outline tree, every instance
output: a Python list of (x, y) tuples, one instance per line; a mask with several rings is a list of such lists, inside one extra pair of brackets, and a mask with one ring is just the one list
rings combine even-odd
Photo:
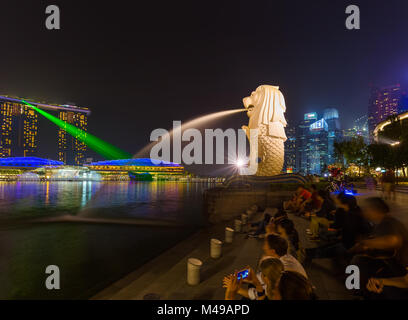
[(359, 167), (359, 176), (362, 168), (367, 168), (369, 164), (369, 160), (367, 146), (364, 141), (363, 137), (352, 138), (352, 139), (340, 142), (334, 144), (335, 152), (336, 155), (341, 162), (343, 166), (352, 164), (352, 163)]

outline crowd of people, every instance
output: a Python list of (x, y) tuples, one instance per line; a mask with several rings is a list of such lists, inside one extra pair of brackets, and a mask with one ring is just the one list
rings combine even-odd
[[(225, 299), (277, 300), (309, 300), (316, 299), (315, 291), (306, 271), (313, 266), (313, 259), (329, 258), (335, 259), (337, 265), (346, 267), (350, 265), (357, 266), (359, 271), (359, 285), (351, 290), (353, 295), (367, 299), (408, 299), (408, 231), (402, 223), (390, 214), (390, 208), (384, 200), (378, 197), (365, 198), (358, 204), (355, 196), (343, 192), (333, 195), (325, 190), (319, 190), (315, 184), (309, 187), (300, 185), (289, 201), (283, 202), (280, 208), (266, 208), (260, 221), (249, 225), (249, 237), (261, 238), (263, 253), (255, 268), (248, 266), (244, 267), (246, 277), (241, 277), (239, 272), (226, 276), (223, 284), (226, 290)], [(310, 241), (316, 243), (315, 247), (304, 249), (299, 240), (299, 235), (294, 223), (288, 216), (295, 215), (308, 220), (309, 226), (306, 233)], [(348, 274), (342, 274), (343, 283)]]

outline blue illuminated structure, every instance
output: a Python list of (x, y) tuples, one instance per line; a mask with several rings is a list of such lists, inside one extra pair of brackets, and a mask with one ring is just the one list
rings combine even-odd
[(53, 160), (40, 158), (36, 157), (11, 157), (7, 158), (0, 158), (0, 167), (26, 168), (37, 168), (46, 166), (50, 167), (55, 167), (64, 165), (64, 163), (60, 161)]
[(94, 162), (91, 163), (90, 166), (139, 166), (144, 167), (142, 166), (151, 167), (182, 167), (180, 164), (166, 161), (158, 160), (153, 160), (149, 158), (138, 158), (134, 159), (128, 159), (110, 160)]
[(154, 179), (166, 179), (172, 176), (180, 176), (184, 174), (184, 167), (177, 163), (147, 158), (136, 158), (134, 159), (129, 159), (109, 160), (94, 162), (86, 166), (92, 170), (100, 172), (106, 175), (114, 175), (127, 174), (131, 180), (146, 181), (150, 181)]

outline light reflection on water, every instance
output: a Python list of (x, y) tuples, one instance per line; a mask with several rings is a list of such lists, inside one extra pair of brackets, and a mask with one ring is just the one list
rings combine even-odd
[(52, 215), (84, 215), (94, 217), (140, 218), (172, 220), (182, 223), (201, 223), (201, 216), (194, 211), (194, 215), (190, 215), (190, 210), (186, 211), (186, 204), (193, 205), (196, 201), (201, 202), (202, 198), (202, 190), (208, 187), (208, 184), (167, 182), (109, 182), (105, 183), (97, 182), (46, 182), (42, 183), (32, 182), (20, 182), (12, 183), (0, 182), (0, 219), (34, 218)]
[[(212, 185), (195, 183), (157, 182), (109, 182), (105, 183), (87, 182), (18, 182), (14, 183), (0, 182), (0, 299), (21, 298), (55, 299), (66, 298), (87, 298), (178, 242), (184, 239), (204, 223), (202, 215), (202, 199), (203, 191)], [(180, 227), (143, 226), (88, 223), (32, 223), (27, 225), (18, 223), (46, 217), (57, 217), (68, 214), (72, 216), (111, 219), (150, 219), (154, 221), (169, 220), (178, 223)], [(61, 290), (48, 291), (44, 288), (45, 267), (52, 264), (58, 265), (61, 270)]]

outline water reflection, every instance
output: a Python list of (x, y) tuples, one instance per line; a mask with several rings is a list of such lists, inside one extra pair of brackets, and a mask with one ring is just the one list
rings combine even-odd
[[(211, 185), (207, 184), (166, 182), (40, 182), (0, 182), (0, 299), (32, 298), (31, 299), (87, 298), (128, 273), (166, 249), (186, 237), (203, 224), (202, 209), (202, 192)], [(121, 224), (73, 223), (15, 223), (46, 217), (59, 217), (67, 214), (72, 216), (110, 219), (134, 220), (143, 219), (175, 221), (179, 227), (145, 226)], [(61, 269), (61, 290), (47, 291), (44, 286), (46, 265), (57, 264)]]
[(88, 217), (143, 218), (171, 220), (187, 223), (201, 222), (196, 212), (193, 217), (185, 209), (187, 204), (191, 205), (196, 201), (201, 202), (202, 190), (208, 187), (208, 184), (165, 182), (112, 182), (106, 183), (90, 181), (86, 182), (18, 182), (14, 183), (0, 182), (0, 217), (5, 220), (10, 219), (44, 217), (50, 215), (84, 215)]

